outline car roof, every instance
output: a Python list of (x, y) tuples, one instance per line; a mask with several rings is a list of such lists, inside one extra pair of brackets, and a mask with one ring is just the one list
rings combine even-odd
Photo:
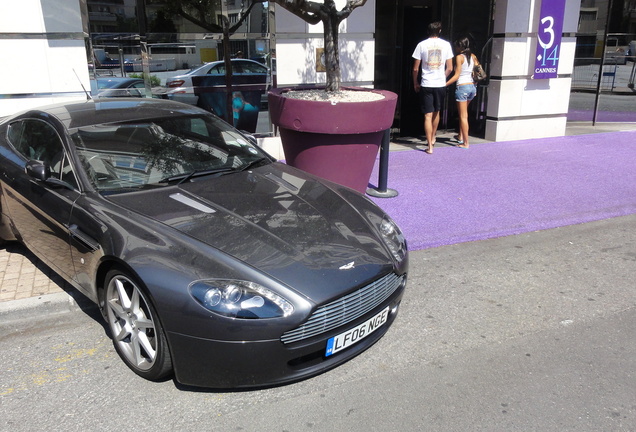
[(123, 77), (100, 77), (95, 80), (97, 84), (97, 90), (101, 91), (120, 88), (125, 88), (130, 86), (136, 83), (144, 83), (143, 79), (139, 78)]
[(95, 80), (100, 81), (118, 82), (135, 81), (142, 80), (141, 78), (127, 77), (99, 77)]
[(42, 112), (54, 116), (69, 129), (78, 128), (93, 125), (115, 123), (125, 121), (145, 120), (158, 118), (175, 117), (196, 114), (208, 114), (207, 112), (197, 107), (177, 102), (162, 99), (146, 98), (116, 98), (112, 99), (103, 99), (68, 102), (34, 109), (29, 112)]
[[(224, 64), (225, 60), (218, 60), (220, 61), (215, 61), (206, 63), (193, 69), (184, 75), (192, 74), (198, 72), (202, 69), (210, 67), (213, 67), (220, 64)], [(251, 63), (256, 64), (262, 67), (266, 68), (266, 66), (259, 62), (249, 59), (238, 58), (236, 59), (231, 59), (231, 62), (240, 62)]]
[(109, 82), (122, 83), (133, 82), (142, 81), (143, 83), (143, 79), (139, 78), (127, 77), (100, 77), (96, 78), (97, 83), (98, 82)]

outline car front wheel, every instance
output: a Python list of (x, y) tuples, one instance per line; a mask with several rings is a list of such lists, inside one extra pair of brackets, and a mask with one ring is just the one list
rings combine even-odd
[(106, 279), (105, 300), (105, 315), (115, 348), (119, 355), (130, 368), (140, 376), (150, 380), (158, 380), (164, 378), (172, 372), (172, 363), (165, 335), (155, 309), (133, 278), (129, 276), (122, 270), (115, 269), (108, 272)]

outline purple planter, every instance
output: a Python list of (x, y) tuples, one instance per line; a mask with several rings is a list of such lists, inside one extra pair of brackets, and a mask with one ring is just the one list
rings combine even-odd
[(372, 92), (384, 96), (381, 100), (365, 102), (345, 102), (333, 103), (326, 101), (311, 101), (288, 98), (283, 95), (293, 89), (285, 88), (271, 89), (268, 95), (269, 109), (272, 121), (279, 129), (287, 164), (329, 180), (352, 188), (362, 193), (366, 191), (377, 153), (381, 144), (384, 131), (392, 126), (397, 100), (397, 94), (387, 91), (358, 88), (342, 88), (346, 90)]

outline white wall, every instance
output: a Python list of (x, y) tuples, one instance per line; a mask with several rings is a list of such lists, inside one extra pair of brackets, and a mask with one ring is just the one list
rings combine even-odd
[(89, 78), (80, 5), (80, 0), (22, 0), (11, 7), (2, 7), (0, 18), (0, 117), (41, 105), (85, 97), (79, 81), (89, 90)]
[[(494, 35), (504, 35), (493, 39), (487, 113), (486, 140), (504, 141), (565, 135), (572, 73), (576, 40), (574, 36), (563, 37), (562, 41), (557, 79), (532, 79), (535, 57), (538, 23), (542, 0), (501, 0), (497, 2), (494, 25)], [(577, 30), (580, 5), (580, 0), (566, 0), (563, 34), (574, 34)]]
[[(275, 7), (276, 31), (277, 82), (279, 87), (290, 85), (324, 83), (326, 78), (325, 72), (316, 72), (316, 48), (324, 48), (322, 24), (310, 25), (277, 5), (269, 4)], [(340, 62), (343, 84), (351, 85), (368, 86), (372, 85), (374, 77), (375, 43), (374, 39), (375, 23), (375, 0), (369, 0), (365, 5), (354, 10), (350, 16), (340, 26)], [(337, 4), (339, 8), (344, 4), (344, 0), (339, 0)]]

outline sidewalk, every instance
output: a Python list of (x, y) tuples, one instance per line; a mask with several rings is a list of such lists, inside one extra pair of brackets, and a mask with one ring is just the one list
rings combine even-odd
[[(436, 144), (433, 155), (425, 154), (423, 145), (415, 145), (413, 150), (391, 152), (390, 156), (387, 187), (397, 191), (398, 195), (390, 199), (371, 198), (400, 225), (408, 241), (409, 249), (413, 251), (486, 239), (496, 238), (636, 214), (636, 172), (632, 166), (636, 156), (636, 129), (604, 134), (583, 134), (552, 138), (542, 138), (474, 144), (472, 138), (469, 150), (457, 149), (455, 144), (443, 147)], [(379, 178), (378, 171), (372, 178)]]
[(0, 249), (0, 302), (17, 300), (49, 294), (61, 292), (66, 284), (63, 280), (44, 264), (22, 245), (18, 243), (9, 243), (6, 248)]
[(10, 243), (0, 249), (0, 325), (10, 325), (12, 321), (44, 315), (61, 313), (77, 309), (78, 305), (74, 298), (81, 298), (81, 294), (68, 285), (64, 280), (45, 265), (21, 244), (17, 243)]
[[(9, 243), (6, 247), (0, 248), (0, 320), (5, 321), (9, 316), (17, 318), (27, 309), (35, 309), (39, 313), (56, 311), (60, 312), (77, 307), (75, 299), (82, 301), (82, 295), (72, 288), (23, 246), (16, 243)], [(603, 138), (609, 142), (613, 141), (612, 134), (625, 130), (636, 130), (636, 123), (625, 124), (619, 123), (604, 123), (593, 126), (588, 123), (569, 123), (566, 132), (567, 136), (602, 133), (611, 135)], [(400, 138), (391, 143), (391, 151), (404, 151), (423, 148), (424, 144), (421, 139), (411, 138)], [(437, 138), (436, 148), (453, 145), (452, 137), (455, 133), (451, 131), (441, 131)], [(471, 137), (471, 145), (479, 145), (487, 141)], [(371, 183), (375, 182), (372, 177)]]

